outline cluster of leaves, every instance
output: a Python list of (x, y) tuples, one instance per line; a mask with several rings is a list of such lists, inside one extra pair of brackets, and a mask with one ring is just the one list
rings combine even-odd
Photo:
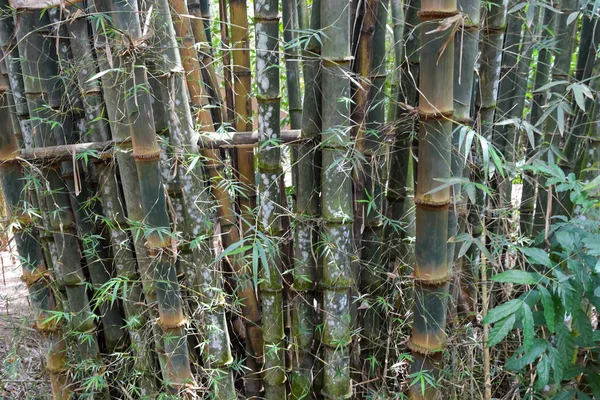
[[(568, 221), (564, 216), (557, 216), (549, 231), (541, 233), (534, 243), (535, 247), (517, 247), (518, 252), (527, 260), (528, 270), (511, 269), (493, 276), (491, 281), (520, 285), (521, 295), (490, 310), (484, 319), (484, 324), (493, 324), (487, 345), (491, 348), (511, 336), (517, 330), (521, 331), (521, 346), (516, 349), (504, 365), (505, 370), (519, 373), (522, 380), (528, 382), (522, 386), (541, 394), (548, 395), (553, 399), (590, 399), (594, 396), (600, 396), (600, 366), (595, 363), (600, 353), (600, 331), (595, 329), (596, 310), (600, 309), (600, 228), (597, 224), (580, 216)], [(555, 165), (540, 162), (534, 164), (533, 168), (547, 177), (546, 186), (555, 185), (558, 191), (568, 192), (574, 204), (588, 211), (596, 202), (588, 195), (600, 179), (587, 184), (575, 180), (573, 176), (567, 176)], [(536, 372), (527, 379), (527, 371)]]

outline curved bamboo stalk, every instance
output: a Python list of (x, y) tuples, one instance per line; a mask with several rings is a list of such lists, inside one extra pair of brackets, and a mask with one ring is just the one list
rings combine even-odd
[[(182, 182), (181, 191), (183, 196), (185, 224), (183, 230), (187, 245), (191, 247), (192, 255), (188, 269), (192, 271), (194, 287), (198, 289), (205, 305), (208, 309), (201, 330), (207, 344), (203, 356), (207, 367), (215, 370), (216, 375), (209, 380), (213, 383), (213, 391), (221, 399), (236, 399), (232, 372), (228, 367), (233, 361), (224, 310), (225, 301), (222, 296), (219, 269), (213, 267), (214, 254), (213, 249), (212, 213), (210, 211), (212, 202), (203, 181), (204, 173), (201, 162), (192, 166), (187, 158), (197, 153), (198, 134), (188, 105), (189, 101), (185, 88), (186, 78), (177, 46), (175, 31), (169, 10), (168, 0), (154, 0), (149, 2), (156, 12), (153, 16), (153, 44), (156, 49), (157, 55), (151, 62), (167, 100), (169, 109), (174, 110), (167, 122), (171, 140), (175, 148), (179, 176)], [(206, 114), (206, 110), (201, 110), (201, 114)], [(184, 11), (186, 6), (182, 4)]]
[[(293, 288), (296, 293), (292, 301), (292, 347), (291, 400), (314, 399), (314, 395), (322, 386), (322, 375), (315, 365), (315, 357), (320, 341), (315, 330), (316, 316), (314, 305), (316, 295), (314, 290), (318, 288), (317, 270), (318, 256), (315, 251), (318, 238), (318, 225), (316, 221), (320, 214), (319, 204), (320, 170), (321, 157), (318, 145), (318, 141), (321, 131), (321, 80), (320, 43), (317, 37), (313, 35), (309, 39), (302, 56), (305, 85), (302, 117), (301, 138), (306, 139), (296, 148), (294, 163), (297, 172), (294, 184), (296, 193), (294, 233), (294, 267)], [(310, 28), (313, 33), (320, 28), (320, 0), (315, 0), (312, 5)]]
[(280, 112), (279, 59), (279, 29), (278, 0), (254, 1), (256, 41), (256, 72), (257, 84), (259, 148), (258, 155), (258, 185), (260, 196), (258, 218), (258, 225), (263, 234), (263, 245), (267, 254), (267, 263), (262, 263), (261, 280), (261, 288), (264, 343), (264, 386), (266, 399), (282, 399), (286, 397), (285, 350), (284, 316), (283, 305), (282, 257), (280, 243), (282, 233), (281, 206), (280, 202), (281, 196), (280, 175), (282, 174), (280, 149), (278, 141), (280, 128), (279, 120)]
[[(531, 124), (537, 125), (543, 113), (543, 108), (546, 102), (546, 92), (536, 91), (548, 83), (550, 71), (551, 52), (546, 46), (542, 46), (538, 52), (536, 71), (533, 86), (533, 96), (531, 110), (529, 117)], [(530, 237), (534, 234), (533, 220), (534, 214), (534, 207), (536, 204), (536, 188), (537, 184), (532, 173), (527, 170), (523, 176), (523, 186), (520, 210), (520, 229), (522, 233)], [(545, 44), (551, 36), (555, 20), (553, 10), (544, 7), (543, 11), (542, 34), (541, 32), (539, 43)], [(528, 141), (526, 155), (527, 160), (531, 160), (536, 154), (541, 143), (540, 136), (536, 134), (534, 146)]]
[(187, 321), (183, 312), (181, 295), (177, 275), (170, 250), (171, 244), (171, 235), (169, 217), (167, 213), (165, 195), (162, 185), (160, 166), (160, 149), (158, 145), (149, 92), (148, 81), (145, 68), (137, 64), (132, 54), (121, 52), (128, 39), (134, 44), (143, 39), (139, 24), (137, 4), (128, 2), (115, 2), (109, 0), (93, 2), (99, 12), (110, 12), (114, 26), (122, 35), (110, 39), (109, 44), (113, 55), (117, 55), (119, 68), (124, 72), (122, 89), (127, 95), (124, 102), (125, 108), (123, 124), (131, 130), (133, 155), (138, 175), (145, 229), (146, 245), (152, 260), (153, 273), (158, 303), (160, 324), (164, 334), (164, 347), (168, 377), (168, 383), (175, 391), (184, 392), (187, 386), (194, 383), (190, 367), (185, 327)]
[[(72, 394), (71, 390), (67, 385), (66, 364), (67, 360), (66, 345), (62, 330), (62, 322), (54, 318), (53, 312), (59, 311), (51, 288), (48, 274), (50, 272), (46, 266), (38, 232), (26, 210), (24, 201), (25, 189), (23, 169), (17, 160), (10, 160), (18, 150), (18, 142), (10, 123), (11, 119), (9, 105), (11, 95), (8, 91), (8, 81), (6, 68), (2, 64), (0, 82), (0, 119), (5, 125), (0, 131), (0, 181), (4, 196), (8, 218), (16, 244), (20, 262), (23, 272), (22, 278), (27, 286), (30, 301), (34, 308), (36, 315), (36, 329), (45, 340), (45, 367), (50, 376), (53, 399), (58, 400), (69, 399)], [(2, 43), (6, 43), (5, 33), (13, 30), (6, 26), (12, 22), (9, 18), (2, 18), (2, 28), (0, 32)], [(1, 4), (2, 12), (5, 12), (4, 4)]]
[[(429, 193), (440, 185), (439, 179), (447, 179), (450, 175), (450, 145), (453, 109), (454, 45), (452, 29), (436, 31), (440, 20), (454, 17), (457, 13), (456, 1), (441, 2), (433, 0), (421, 0), (421, 47), (419, 117), (419, 165), (415, 198), (416, 210), (416, 240), (415, 247), (416, 261), (414, 270), (415, 288), (415, 300), (412, 335), (408, 344), (413, 354), (412, 373), (427, 372), (437, 377), (441, 355), (446, 339), (445, 329), (450, 268), (447, 264), (448, 209), (450, 202), (450, 192), (448, 188)], [(415, 399), (433, 399), (438, 389), (428, 384), (423, 388), (419, 384), (410, 386), (409, 397)]]
[(344, 0), (321, 1), (320, 8), (320, 21), (322, 34), (322, 121), (321, 148), (322, 158), (321, 181), (321, 210), (323, 222), (320, 245), (322, 261), (323, 315), (324, 379), (322, 393), (326, 398), (343, 399), (350, 397), (352, 393), (350, 374), (349, 345), (351, 340), (350, 331), (350, 305), (349, 290), (355, 283), (352, 272), (352, 256), (356, 252), (353, 236), (352, 171), (349, 100), (350, 96), (350, 4)]

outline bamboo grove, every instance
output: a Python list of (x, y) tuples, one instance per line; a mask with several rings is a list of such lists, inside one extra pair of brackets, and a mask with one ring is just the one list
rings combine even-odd
[(0, 0), (0, 176), (7, 215), (0, 234), (8, 234), (35, 312), (35, 327), (42, 339), (52, 399), (165, 398), (363, 399), (510, 398), (590, 399), (600, 394), (595, 288), (600, 250), (598, 196), (600, 63), (596, 55), (600, 41), (599, 6), (594, 1), (353, 0)]

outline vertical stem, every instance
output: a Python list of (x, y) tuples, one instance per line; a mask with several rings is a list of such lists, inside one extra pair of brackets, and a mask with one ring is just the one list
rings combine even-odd
[[(454, 44), (452, 29), (435, 32), (440, 21), (457, 14), (456, 1), (421, 0), (421, 56), (419, 90), (419, 154), (418, 183), (415, 196), (416, 212), (416, 240), (415, 247), (416, 261), (414, 269), (415, 289), (415, 301), (412, 334), (409, 343), (413, 356), (412, 373), (433, 373), (435, 383), (440, 368), (441, 356), (446, 340), (445, 330), (448, 295), (448, 283), (451, 273), (447, 260), (448, 209), (450, 202), (450, 192), (448, 188), (434, 191), (440, 184), (439, 179), (447, 179), (450, 175), (450, 158), (453, 108)], [(439, 390), (426, 382), (424, 388), (417, 384), (410, 387), (409, 396), (414, 399), (433, 399)]]

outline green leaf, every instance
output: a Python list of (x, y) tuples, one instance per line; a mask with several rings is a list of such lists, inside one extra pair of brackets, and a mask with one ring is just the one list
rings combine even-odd
[(548, 254), (548, 253), (543, 250), (539, 248), (535, 248), (519, 247), (519, 249), (528, 259), (531, 263), (536, 264), (543, 265), (549, 268), (553, 267)]
[(572, 389), (571, 389), (564, 392), (561, 392), (555, 395), (551, 400), (573, 400), (573, 398), (576, 392)]
[(555, 315), (554, 304), (550, 293), (543, 285), (538, 285), (538, 290), (541, 295), (541, 300), (544, 310), (544, 317), (546, 321), (547, 326), (550, 332), (550, 333), (554, 333), (555, 329)]
[(589, 318), (587, 314), (583, 310), (579, 309), (573, 316), (573, 323), (574, 329), (579, 338), (584, 342), (586, 346), (591, 344), (593, 336), (593, 329)]
[(508, 270), (492, 277), (491, 280), (497, 282), (509, 283), (524, 284), (528, 284), (532, 285), (537, 284), (547, 279), (538, 273), (518, 270)]
[(506, 361), (505, 365), (505, 369), (512, 371), (519, 371), (530, 364), (532, 364), (540, 355), (546, 351), (547, 347), (547, 343), (545, 340), (537, 338), (534, 342), (531, 350), (526, 350), (524, 346), (522, 346), (516, 350), (510, 358)]
[(512, 329), (515, 323), (516, 319), (516, 314), (512, 314), (503, 320), (497, 322), (491, 330), (489, 334), (488, 340), (487, 347), (491, 347), (497, 344), (505, 338)]
[(538, 379), (536, 383), (538, 387), (543, 388), (549, 381), (551, 364), (550, 366), (550, 360), (546, 354), (543, 354), (536, 367), (537, 372), (538, 376)]
[(561, 382), (564, 376), (564, 372), (569, 365), (571, 365), (575, 352), (576, 347), (574, 342), (574, 338), (569, 330), (563, 323), (559, 323), (556, 328), (557, 333), (556, 346), (556, 350), (553, 354), (552, 364), (554, 371), (554, 378), (556, 382)]
[(520, 299), (513, 299), (496, 307), (489, 311), (483, 320), (483, 324), (488, 324), (493, 323), (505, 318), (519, 310), (522, 306), (523, 301)]
[(527, 303), (523, 302), (523, 338), (524, 336), (523, 345), (527, 351), (531, 351), (534, 341), (534, 323), (532, 311), (530, 307)]

